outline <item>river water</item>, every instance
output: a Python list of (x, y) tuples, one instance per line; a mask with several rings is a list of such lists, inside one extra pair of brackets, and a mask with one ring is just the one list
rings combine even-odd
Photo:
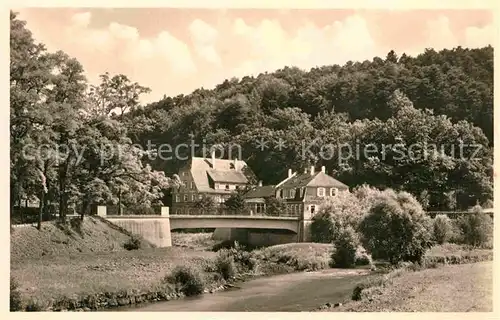
[(210, 294), (205, 294), (195, 297), (189, 297), (182, 299), (155, 303), (119, 309), (118, 311), (152, 311), (217, 312), (235, 311), (270, 312), (284, 311), (288, 312), (309, 311), (327, 303), (340, 303), (350, 300), (353, 289), (359, 281), (366, 276), (368, 270), (352, 270), (328, 269), (315, 272), (296, 273), (259, 278), (236, 284), (234, 288)]

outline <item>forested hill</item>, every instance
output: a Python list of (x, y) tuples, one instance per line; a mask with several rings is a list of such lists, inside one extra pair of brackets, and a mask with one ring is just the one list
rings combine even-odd
[[(306, 71), (290, 67), (252, 77), (226, 80), (212, 90), (198, 89), (191, 94), (168, 97), (127, 114), (126, 119), (131, 137), (137, 142), (145, 144), (149, 141), (154, 144), (169, 143), (173, 146), (193, 140), (198, 143), (223, 143), (227, 147), (234, 142), (242, 146), (243, 157), (264, 183), (275, 183), (284, 177), (288, 168), (300, 169), (309, 164), (326, 165), (329, 171), (351, 186), (366, 183), (383, 187), (402, 188), (430, 199), (431, 204), (440, 207), (456, 198), (459, 206), (467, 206), (491, 197), (491, 170), (493, 135), (493, 48), (489, 46), (479, 49), (454, 48), (440, 51), (429, 49), (415, 58), (402, 54), (399, 58), (393, 50), (384, 58), (375, 57), (372, 61), (349, 62), (344, 65), (323, 66)], [(337, 146), (348, 144), (353, 148), (370, 144), (397, 144), (407, 149), (411, 144), (435, 143), (447, 150), (445, 155), (423, 159), (396, 159), (394, 150), (340, 161), (338, 151), (331, 158), (321, 153), (321, 145)], [(164, 169), (168, 175), (175, 173), (181, 163), (174, 159), (166, 161), (158, 159), (152, 163), (156, 169)], [(473, 156), (472, 146), (465, 151), (469, 158), (458, 155), (459, 141), (469, 145), (481, 145)], [(270, 141), (263, 150), (256, 145), (261, 138)], [(284, 148), (276, 149), (279, 138), (284, 140)], [(308, 148), (314, 140), (314, 147)]]
[[(344, 112), (352, 119), (386, 119), (392, 114), (387, 102), (394, 90), (399, 89), (411, 100), (416, 108), (421, 109), (425, 108), (433, 110), (435, 114), (448, 115), (453, 121), (466, 120), (481, 128), (492, 144), (493, 134), (493, 48), (490, 46), (479, 49), (469, 49), (460, 47), (438, 51), (430, 49), (414, 58), (403, 53), (399, 58), (394, 51), (389, 52), (385, 58), (376, 57), (371, 61), (355, 62), (349, 61), (344, 66), (334, 65), (313, 68), (307, 72), (294, 67), (286, 67), (271, 73), (260, 74), (256, 77), (244, 77), (240, 80), (236, 79), (226, 80), (213, 90), (198, 89), (188, 96), (167, 97), (146, 107), (144, 113), (147, 117), (157, 110), (171, 111), (176, 107), (188, 107), (198, 104), (219, 104), (215, 111), (223, 109), (231, 103), (228, 99), (238, 101), (239, 109), (235, 111), (235, 115), (243, 115), (247, 108), (267, 116), (272, 110), (296, 107), (313, 117), (324, 111)], [(236, 125), (250, 119), (238, 117), (230, 121), (222, 116), (214, 121), (217, 127), (234, 133)], [(142, 110), (135, 114), (143, 114)]]

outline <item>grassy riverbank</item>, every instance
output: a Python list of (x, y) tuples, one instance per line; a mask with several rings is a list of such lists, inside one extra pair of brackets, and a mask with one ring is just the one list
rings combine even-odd
[(361, 283), (353, 290), (352, 300), (339, 307), (330, 306), (321, 308), (321, 311), (346, 312), (375, 312), (379, 311), (416, 312), (461, 312), (476, 311), (484, 312), (492, 311), (492, 269), (493, 251), (488, 249), (470, 249), (458, 245), (448, 244), (431, 248), (425, 258), (424, 265), (403, 264), (398, 268), (386, 274), (371, 276)]
[(75, 253), (56, 256), (52, 255), (32, 258), (28, 257), (16, 257), (11, 264), (11, 274), (19, 284), (18, 290), (22, 298), (22, 308), (33, 310), (85, 310), (120, 306), (149, 301), (164, 301), (184, 296), (178, 285), (165, 280), (177, 266), (185, 266), (196, 269), (200, 274), (206, 291), (213, 291), (233, 280), (242, 278), (298, 271), (319, 269), (327, 266), (328, 253), (332, 249), (331, 245), (319, 244), (289, 244), (249, 252), (235, 250), (235, 267), (236, 273), (232, 279), (224, 280), (217, 262), (217, 253), (199, 248), (178, 247), (164, 248), (147, 248), (138, 250), (89, 253)]

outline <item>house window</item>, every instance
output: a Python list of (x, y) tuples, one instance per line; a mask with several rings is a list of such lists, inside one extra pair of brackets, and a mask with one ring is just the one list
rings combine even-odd
[(338, 191), (338, 189), (336, 188), (331, 188), (330, 191), (330, 196), (332, 196), (332, 197), (337, 195)]
[(230, 163), (230, 169), (235, 169), (234, 163)]
[(279, 192), (279, 197), (282, 198), (283, 198), (284, 194), (284, 193), (283, 189), (280, 189)]
[(289, 193), (290, 198), (292, 198), (292, 200), (295, 196), (295, 189), (291, 189), (290, 188)]
[(190, 183), (190, 188), (193, 189), (194, 189), (194, 183), (192, 180)]
[(317, 193), (318, 197), (324, 197), (325, 195), (325, 188), (321, 187), (317, 189)]
[(188, 196), (186, 193), (183, 197), (183, 201), (186, 202), (188, 201)]
[(175, 195), (175, 202), (179, 202), (179, 195)]
[(200, 201), (203, 197), (203, 195), (201, 194), (200, 195), (199, 193), (198, 198)]
[(310, 208), (310, 213), (313, 214), (314, 214), (315, 210), (315, 205), (311, 205)]
[(182, 176), (186, 176), (188, 174), (186, 172), (182, 172)]
[(230, 186), (229, 185), (225, 185), (225, 189), (228, 190), (230, 189)]
[(192, 194), (191, 198), (191, 202), (192, 200), (194, 202), (196, 199), (196, 195), (194, 194)]

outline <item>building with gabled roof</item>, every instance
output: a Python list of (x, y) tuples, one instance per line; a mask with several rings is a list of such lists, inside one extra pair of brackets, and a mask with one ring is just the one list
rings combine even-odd
[(247, 203), (253, 212), (257, 213), (266, 212), (265, 208), (266, 198), (274, 197), (285, 200), (287, 210), (287, 214), (300, 216), (303, 214), (306, 216), (312, 216), (318, 211), (320, 206), (327, 198), (336, 196), (339, 192), (349, 191), (349, 187), (326, 173), (324, 165), (320, 171), (315, 171), (315, 167), (311, 166), (309, 170), (305, 169), (303, 173), (293, 172), (289, 168), (287, 178), (274, 186), (260, 186), (244, 195)]
[(243, 189), (255, 179), (255, 174), (248, 166), (245, 161), (236, 159), (216, 159), (214, 151), (210, 158), (196, 157), (189, 159), (188, 163), (179, 170), (179, 177), (181, 181), (181, 186), (173, 190), (172, 214), (185, 212), (195, 204), (199, 200), (206, 196), (211, 197), (219, 204), (223, 203), (234, 193), (239, 189)]

